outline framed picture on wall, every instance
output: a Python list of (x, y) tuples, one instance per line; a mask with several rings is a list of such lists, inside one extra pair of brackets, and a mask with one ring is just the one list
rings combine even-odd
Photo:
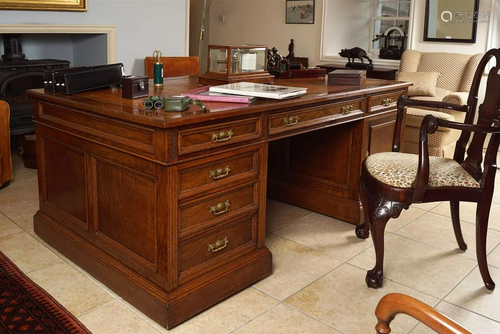
[(313, 24), (314, 22), (315, 4), (315, 0), (286, 0), (286, 24)]

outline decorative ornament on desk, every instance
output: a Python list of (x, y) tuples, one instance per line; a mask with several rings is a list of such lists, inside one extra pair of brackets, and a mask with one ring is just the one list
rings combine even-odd
[[(342, 49), (339, 54), (340, 56), (348, 58), (348, 63), (346, 64), (346, 68), (361, 69), (367, 69), (373, 67), (372, 63), (372, 59), (368, 57), (366, 51), (358, 47), (356, 47), (349, 49)], [(359, 59), (361, 63), (356, 63), (354, 60)], [(368, 64), (364, 62), (364, 58), (368, 60)]]
[(153, 52), (153, 56), (155, 60), (154, 67), (154, 86), (163, 86), (163, 64), (161, 61), (162, 54), (160, 50), (156, 50)]

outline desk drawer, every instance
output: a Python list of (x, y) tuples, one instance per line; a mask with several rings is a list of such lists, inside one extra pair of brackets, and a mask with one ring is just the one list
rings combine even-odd
[(179, 155), (180, 155), (232, 144), (244, 141), (257, 140), (262, 137), (262, 122), (260, 117), (256, 118), (252, 118), (244, 119), (232, 122), (223, 122), (217, 125), (207, 126), (189, 129), (182, 129), (178, 131)]
[(400, 96), (404, 94), (404, 91), (399, 91), (385, 94), (381, 94), (369, 97), (369, 109), (368, 107), (369, 112), (374, 112), (383, 110), (388, 109), (396, 109), (397, 101)]
[(356, 114), (363, 115), (363, 99), (359, 99), (357, 100), (345, 101), (341, 103), (335, 103), (297, 110), (292, 112), (288, 112), (273, 114), (270, 115), (269, 128), (269, 134), (271, 135), (288, 131), (320, 123), (345, 117), (350, 117)]
[[(256, 218), (254, 216), (245, 218), (233, 224), (224, 226), (216, 230), (200, 236), (196, 238), (190, 239), (186, 242), (181, 244), (179, 254), (181, 274), (190, 269), (199, 266), (204, 263), (213, 267), (221, 265), (232, 255), (240, 250), (256, 249), (256, 240), (255, 242), (256, 233), (252, 233), (256, 227)], [(217, 262), (209, 263), (210, 259)]]
[(245, 179), (257, 179), (259, 170), (260, 150), (253, 150), (235, 156), (219, 155), (220, 158), (212, 159), (211, 157), (209, 162), (199, 165), (194, 166), (190, 163), (185, 165), (187, 168), (181, 167), (179, 174), (179, 183), (180, 199), (190, 196), (205, 192), (211, 189), (221, 186), (229, 186), (233, 182)]
[(181, 232), (186, 229), (201, 224), (206, 225), (208, 222), (213, 221), (237, 214), (243, 210), (257, 207), (257, 202), (258, 188), (257, 183), (234, 188), (221, 193), (214, 196), (206, 197), (200, 200), (184, 204), (180, 206), (180, 222)]

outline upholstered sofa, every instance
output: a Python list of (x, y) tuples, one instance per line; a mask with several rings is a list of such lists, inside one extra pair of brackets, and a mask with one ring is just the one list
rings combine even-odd
[(11, 151), (10, 138), (10, 126), (9, 122), (10, 118), (10, 109), (8, 104), (4, 101), (0, 99), (0, 187), (4, 186), (10, 182), (13, 178), (12, 169)]
[[(475, 71), (483, 54), (470, 55), (453, 53), (421, 52), (413, 50), (405, 50), (401, 58), (400, 67), (395, 80), (413, 82), (408, 94), (410, 98), (420, 100), (442, 101), (462, 105), (466, 102)], [(415, 108), (407, 108), (404, 144), (404, 152), (418, 154), (419, 130), (423, 117), (428, 114), (432, 114), (441, 119), (460, 122), (464, 120), (464, 114), (460, 112), (444, 110), (434, 110)], [(452, 157), (455, 143), (459, 136), (460, 132), (456, 130), (440, 128), (435, 133), (429, 136), (429, 155)]]

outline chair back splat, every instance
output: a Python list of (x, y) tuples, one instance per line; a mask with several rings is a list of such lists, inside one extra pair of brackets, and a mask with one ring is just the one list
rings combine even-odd
[[(486, 288), (492, 290), (496, 287), (489, 273), (486, 258), (486, 240), (489, 216), (497, 170), (496, 159), (500, 142), (500, 63), (500, 49), (492, 49), (486, 53), (480, 61), (474, 75), (466, 106), (443, 102), (418, 100), (402, 97), (398, 101), (398, 107), (392, 152), (377, 153), (367, 157), (363, 164), (360, 182), (360, 195), (363, 206), (365, 222), (356, 227), (356, 235), (360, 238), (367, 238), (371, 231), (376, 257), (375, 267), (367, 273), (366, 282), (369, 287), (378, 288), (383, 284), (384, 238), (385, 226), (390, 218), (397, 218), (403, 209), (407, 209), (413, 203), (448, 201), (450, 205), (452, 226), (459, 248), (464, 251), (468, 248), (461, 231), (459, 209), (461, 201), (477, 203), (476, 216), (476, 250), (478, 266)], [(438, 118), (430, 112), (424, 117), (420, 127), (418, 154), (400, 153), (401, 130), (407, 107), (417, 107), (452, 110), (465, 113), (464, 123)], [(456, 143), (453, 159), (441, 157), (429, 156), (429, 134), (435, 133), (439, 127), (459, 130), (461, 133)], [(496, 65), (490, 69), (486, 82), (485, 99), (479, 106), (479, 88), (485, 68), (493, 57), (496, 61)], [(486, 151), (482, 149), (489, 133), (491, 135)]]

